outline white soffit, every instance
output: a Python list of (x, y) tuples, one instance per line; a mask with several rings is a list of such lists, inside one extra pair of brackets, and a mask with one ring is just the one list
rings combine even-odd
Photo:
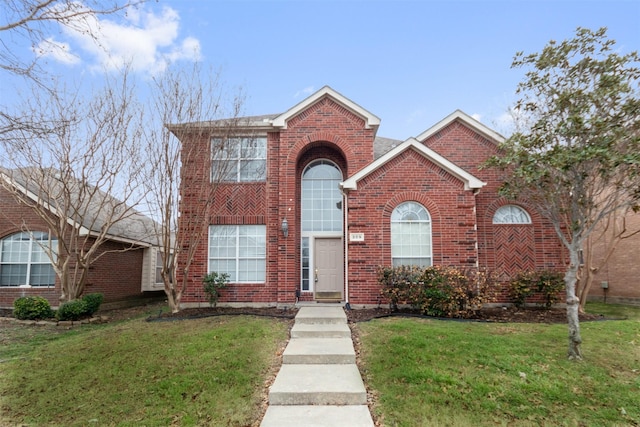
[(415, 139), (419, 141), (424, 141), (444, 128), (454, 121), (459, 120), (472, 129), (490, 139), (500, 143), (504, 142), (505, 138), (501, 135), (460, 110), (456, 110), (436, 124), (419, 135)]
[(475, 177), (458, 166), (436, 153), (414, 138), (410, 138), (358, 172), (348, 179), (341, 183), (341, 187), (345, 190), (357, 190), (357, 182), (376, 170), (408, 149), (412, 149), (439, 166), (462, 181), (463, 181), (465, 190), (469, 190), (478, 189), (486, 185), (486, 183)]
[(377, 128), (380, 124), (380, 119), (376, 116), (334, 90), (328, 86), (327, 85), (285, 112), (273, 119), (271, 124), (275, 127), (286, 129), (288, 120), (324, 98), (325, 97), (330, 97), (351, 111), (365, 120), (365, 128)]

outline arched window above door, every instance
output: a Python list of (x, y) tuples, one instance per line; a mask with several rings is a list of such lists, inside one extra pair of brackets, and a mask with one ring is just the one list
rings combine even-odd
[(493, 219), (493, 224), (531, 224), (531, 219), (528, 213), (522, 208), (518, 206), (514, 205), (506, 205), (499, 208), (495, 213)]
[(301, 215), (303, 231), (329, 231), (338, 232), (342, 231), (342, 194), (338, 185), (343, 179), (341, 170), (333, 162), (326, 160), (318, 160), (309, 164), (302, 173), (302, 193), (301, 197), (302, 203)]

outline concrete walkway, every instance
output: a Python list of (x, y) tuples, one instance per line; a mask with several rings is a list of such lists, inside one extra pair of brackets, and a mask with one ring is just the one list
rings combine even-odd
[(363, 382), (355, 362), (355, 353), (345, 313), (342, 307), (336, 306), (300, 307), (291, 332), (291, 339), (283, 354), (283, 364), (269, 392), (269, 405), (260, 427), (292, 427), (296, 426), (317, 427), (370, 427), (374, 426), (367, 404), (367, 397)]

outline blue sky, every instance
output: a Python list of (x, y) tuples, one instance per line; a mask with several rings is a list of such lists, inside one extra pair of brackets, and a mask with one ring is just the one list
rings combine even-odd
[[(248, 1), (162, 0), (148, 2), (139, 10), (119, 18), (100, 18), (105, 34), (103, 46), (115, 57), (135, 57), (138, 74), (160, 73), (166, 60), (185, 62), (197, 60), (221, 70), (223, 81), (230, 87), (242, 87), (247, 95), (245, 114), (250, 115), (283, 112), (326, 84), (382, 119), (378, 135), (404, 140), (420, 133), (459, 108), (501, 133), (509, 130), (502, 119), (515, 98), (514, 91), (524, 72), (509, 67), (516, 51), (539, 52), (550, 39), (562, 40), (572, 37), (578, 26), (594, 29), (605, 26), (622, 53), (640, 49), (640, 1), (471, 1), (335, 1)], [(58, 28), (51, 28), (50, 42), (64, 47), (64, 52), (46, 52), (47, 68), (73, 79), (82, 78), (89, 81), (102, 78), (96, 70), (105, 64), (104, 52), (99, 52), (84, 38)], [(18, 88), (5, 81), (1, 86), (5, 103)], [(33, 54), (28, 46), (15, 46), (27, 55)]]

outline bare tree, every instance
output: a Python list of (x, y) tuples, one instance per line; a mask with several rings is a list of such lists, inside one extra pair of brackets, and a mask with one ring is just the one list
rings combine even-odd
[[(88, 23), (97, 16), (113, 14), (125, 11), (128, 7), (142, 3), (145, 0), (86, 0), (82, 1), (74, 0), (6, 0), (2, 2), (0, 17), (0, 34), (5, 34), (0, 40), (0, 69), (15, 75), (23, 76), (44, 87), (50, 87), (44, 79), (48, 73), (39, 66), (37, 50), (44, 43), (53, 44), (48, 38), (52, 23), (88, 35), (98, 42), (97, 34), (90, 32), (96, 30)], [(35, 55), (28, 55), (9, 45), (9, 41), (16, 45), (21, 42), (30, 47)]]
[[(243, 104), (241, 92), (230, 98), (225, 98), (225, 90), (220, 81), (220, 75), (213, 73), (203, 74), (198, 64), (189, 69), (172, 68), (153, 82), (151, 107), (154, 116), (145, 125), (148, 169), (144, 184), (148, 189), (148, 205), (154, 218), (160, 224), (156, 234), (161, 252), (162, 265), (161, 272), (168, 303), (173, 313), (179, 311), (181, 299), (188, 283), (189, 272), (201, 243), (207, 234), (218, 188), (224, 181), (233, 165), (225, 159), (230, 155), (229, 142), (238, 126), (238, 116)], [(180, 204), (191, 200), (189, 212), (179, 212)], [(219, 159), (218, 167), (212, 168), (212, 159)], [(180, 140), (189, 139), (191, 143), (182, 145)], [(226, 120), (212, 121), (221, 117), (232, 117)]]
[[(23, 108), (23, 116), (36, 123), (47, 123), (48, 130), (42, 133), (40, 124), (31, 128), (26, 121), (7, 135), (13, 140), (0, 155), (4, 166), (1, 184), (14, 195), (16, 200), (36, 213), (58, 240), (57, 251), (45, 248), (61, 284), (61, 300), (73, 300), (81, 296), (85, 286), (90, 265), (105, 253), (101, 248), (108, 239), (121, 234), (125, 228), (142, 239), (149, 233), (148, 221), (134, 209), (143, 195), (136, 186), (137, 177), (142, 171), (140, 145), (142, 118), (134, 100), (134, 87), (127, 82), (126, 73), (123, 79), (107, 81), (103, 89), (87, 99), (77, 96), (67, 98), (63, 96), (53, 97), (38, 91)], [(135, 237), (129, 247), (135, 247)]]

